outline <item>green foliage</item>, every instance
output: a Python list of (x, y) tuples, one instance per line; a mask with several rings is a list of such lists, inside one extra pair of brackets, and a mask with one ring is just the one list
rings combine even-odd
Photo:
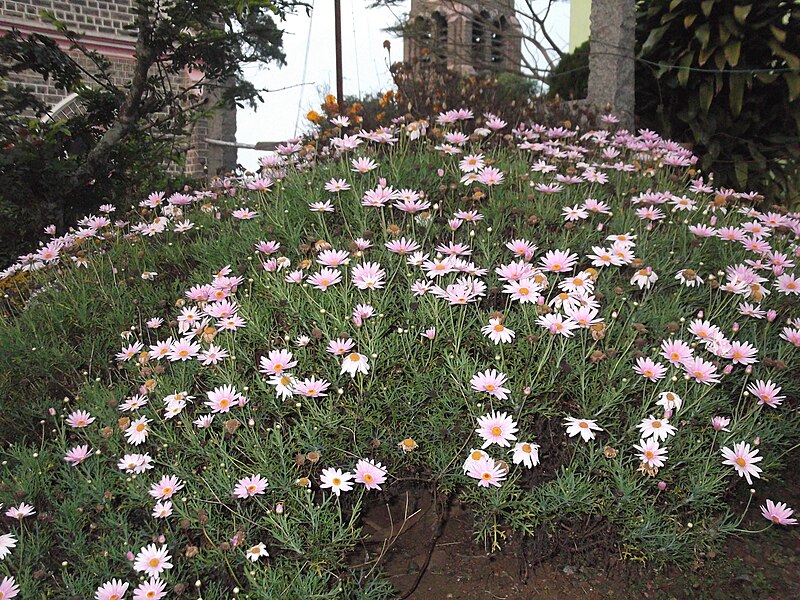
[(548, 88), (547, 97), (553, 99), (557, 96), (563, 99), (572, 100), (586, 98), (588, 85), (589, 41), (587, 40), (572, 52), (563, 56), (556, 66), (549, 74), (546, 81)]
[(798, 190), (798, 162), (800, 158), (800, 14), (795, 3), (782, 0), (741, 0), (709, 1), (655, 0), (639, 3), (637, 23), (638, 56), (645, 61), (637, 71), (637, 115), (643, 127), (650, 127), (676, 140), (692, 142), (704, 168), (714, 171), (718, 184), (742, 188), (758, 188), (776, 201), (792, 205)]

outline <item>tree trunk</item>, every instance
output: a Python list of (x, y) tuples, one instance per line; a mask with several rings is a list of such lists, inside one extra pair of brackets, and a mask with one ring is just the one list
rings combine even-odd
[(635, 0), (594, 0), (591, 7), (590, 22), (590, 44), (588, 94), (588, 103), (602, 111), (609, 110), (620, 118), (622, 126), (630, 130), (634, 128), (634, 109), (635, 87), (634, 75), (635, 59)]
[(142, 100), (147, 87), (148, 73), (158, 56), (158, 50), (149, 45), (152, 34), (152, 25), (150, 21), (150, 9), (146, 2), (137, 2), (137, 14), (135, 22), (137, 28), (136, 57), (132, 79), (119, 110), (119, 117), (87, 155), (85, 162), (79, 166), (71, 178), (73, 189), (84, 186), (102, 172), (111, 150), (137, 128), (141, 113)]

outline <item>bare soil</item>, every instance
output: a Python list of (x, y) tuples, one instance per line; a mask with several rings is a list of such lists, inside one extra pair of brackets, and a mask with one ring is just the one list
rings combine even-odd
[[(762, 534), (731, 538), (721, 553), (699, 558), (691, 568), (680, 571), (674, 568), (656, 572), (648, 566), (621, 561), (613, 545), (613, 536), (600, 525), (590, 527), (589, 554), (570, 542), (569, 534), (556, 541), (549, 555), (538, 553), (535, 543), (508, 536), (499, 552), (489, 553), (473, 540), (473, 523), (471, 513), (458, 503), (447, 504), (426, 490), (412, 489), (390, 497), (386, 496), (364, 512), (364, 525), (367, 538), (354, 557), (354, 563), (377, 565), (392, 582), (399, 598), (418, 600), (456, 599), (463, 600), (493, 599), (514, 600), (633, 598), (664, 599), (720, 599), (800, 600), (800, 527), (776, 527)], [(765, 484), (759, 496), (787, 502), (791, 507), (800, 509), (800, 473), (791, 473), (783, 484), (774, 484), (775, 494), (763, 496), (773, 485)], [(756, 502), (752, 503), (742, 528), (759, 529), (765, 526)], [(744, 489), (734, 504), (744, 510), (747, 493)]]

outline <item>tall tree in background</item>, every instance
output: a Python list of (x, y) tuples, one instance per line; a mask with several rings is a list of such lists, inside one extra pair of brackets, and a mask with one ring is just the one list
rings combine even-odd
[(632, 130), (634, 123), (635, 71), (635, 31), (636, 23), (635, 0), (594, 0), (591, 7), (590, 24), (589, 76), (587, 100), (590, 104), (602, 110), (607, 107), (620, 117), (622, 126)]

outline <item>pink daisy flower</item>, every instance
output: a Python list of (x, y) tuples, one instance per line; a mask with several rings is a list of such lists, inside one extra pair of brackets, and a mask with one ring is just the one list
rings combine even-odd
[(679, 367), (687, 360), (693, 357), (693, 351), (690, 345), (680, 340), (671, 339), (669, 340), (663, 340), (661, 346), (661, 355), (674, 366)]
[(133, 600), (161, 600), (167, 596), (166, 587), (167, 583), (155, 577), (151, 577), (148, 581), (142, 582), (134, 591)]
[(322, 269), (317, 273), (309, 277), (307, 281), (316, 288), (322, 291), (326, 291), (329, 287), (338, 283), (341, 281), (341, 275), (338, 271), (326, 267)]
[(77, 446), (69, 450), (64, 457), (64, 460), (73, 466), (75, 466), (81, 463), (89, 457), (92, 453), (88, 445), (83, 445), (81, 446)]
[(731, 432), (727, 427), (731, 421), (729, 418), (721, 416), (714, 416), (711, 420), (712, 427), (717, 431), (722, 431)]
[(355, 344), (353, 340), (348, 338), (336, 338), (335, 340), (331, 340), (326, 347), (326, 351), (336, 356), (342, 356), (351, 350)]
[(407, 240), (403, 237), (398, 240), (392, 240), (385, 243), (386, 248), (391, 252), (403, 255), (419, 250), (419, 244), (412, 240)]
[(580, 325), (574, 320), (559, 313), (550, 313), (537, 318), (536, 323), (547, 330), (552, 334), (559, 334), (565, 337), (574, 337), (574, 329), (579, 329)]
[(800, 295), (800, 278), (797, 277), (791, 274), (784, 274), (779, 276), (776, 282), (776, 288), (781, 292), (787, 295), (791, 294)]
[(517, 239), (506, 243), (506, 248), (513, 252), (515, 256), (519, 257), (527, 261), (532, 258), (537, 248), (538, 247), (526, 239)]
[(354, 266), (351, 272), (351, 277), (353, 285), (359, 289), (363, 290), (380, 289), (384, 286), (385, 271), (381, 267), (379, 263), (368, 262)]
[(769, 380), (765, 381), (759, 379), (752, 383), (747, 387), (747, 391), (756, 396), (759, 400), (758, 404), (762, 405), (765, 404), (772, 408), (776, 408), (783, 402), (785, 396), (778, 395), (782, 388), (777, 386)]
[(558, 250), (553, 250), (549, 251), (540, 259), (540, 263), (542, 270), (555, 273), (566, 272), (572, 269), (579, 258), (577, 254), (571, 253), (568, 248), (566, 251)]
[(31, 516), (36, 513), (33, 506), (22, 502), (19, 506), (15, 507), (11, 507), (4, 513), (7, 517), (16, 519), (21, 520), (27, 517)]
[(762, 516), (766, 519), (776, 524), (783, 525), (796, 525), (798, 521), (794, 518), (790, 518), (794, 511), (785, 504), (780, 502), (774, 504), (771, 500), (767, 499), (765, 505), (761, 507)]
[(196, 357), (201, 350), (200, 344), (191, 342), (189, 338), (184, 338), (171, 344), (169, 352), (167, 356), (170, 361), (186, 361)]
[(148, 493), (154, 498), (158, 500), (166, 500), (170, 498), (179, 491), (184, 488), (184, 484), (176, 475), (164, 475), (159, 482), (152, 485)]
[(246, 399), (236, 391), (235, 387), (231, 385), (224, 385), (213, 390), (207, 393), (208, 400), (204, 404), (210, 408), (213, 413), (227, 413), (235, 405), (243, 406), (246, 402)]
[(787, 326), (782, 329), (780, 336), (780, 338), (785, 340), (791, 343), (796, 347), (800, 348), (800, 328), (792, 328)]
[(758, 455), (758, 449), (750, 450), (750, 444), (743, 442), (734, 444), (733, 450), (726, 447), (721, 448), (721, 452), (725, 459), (723, 463), (734, 467), (740, 477), (744, 476), (750, 486), (752, 483), (751, 477), (761, 478), (759, 474), (762, 470), (754, 464), (764, 459)]
[(699, 357), (695, 357), (684, 361), (682, 366), (689, 377), (700, 383), (707, 385), (715, 383), (719, 383), (720, 379), (717, 375), (717, 368), (713, 363), (706, 361)]
[(319, 397), (326, 396), (325, 392), (331, 384), (323, 379), (317, 380), (313, 375), (311, 378), (307, 378), (302, 381), (295, 381), (293, 388), (293, 393), (308, 397)]
[(758, 362), (757, 358), (758, 350), (753, 345), (748, 342), (739, 342), (735, 341), (730, 343), (732, 344), (725, 358), (731, 359), (734, 364), (749, 365)]
[(127, 442), (133, 445), (140, 445), (145, 441), (150, 431), (149, 424), (152, 420), (143, 416), (130, 423), (127, 429), (125, 429), (124, 434)]
[(490, 457), (486, 457), (472, 462), (469, 466), (467, 473), (468, 476), (477, 480), (479, 486), (488, 488), (489, 486), (500, 487), (502, 482), (507, 477), (507, 470), (503, 468)]
[(135, 557), (134, 562), (134, 570), (138, 572), (143, 572), (152, 577), (158, 577), (162, 571), (172, 568), (171, 557), (168, 553), (168, 549), (165, 544), (159, 548), (153, 543), (148, 546), (141, 548)]
[(259, 372), (267, 374), (278, 375), (289, 369), (293, 368), (299, 363), (293, 357), (292, 351), (282, 350), (271, 350), (266, 357), (261, 357), (259, 361)]
[(482, 448), (483, 450), (492, 444), (497, 444), (502, 447), (509, 447), (512, 440), (516, 440), (514, 433), (518, 432), (517, 423), (505, 412), (500, 413), (493, 411), (491, 413), (478, 418), (478, 428), (475, 430), (484, 441)]
[(20, 591), (18, 586), (15, 581), (14, 577), (5, 577), (0, 584), (0, 600), (9, 600), (16, 597)]
[[(113, 579), (105, 583), (98, 588), (95, 593), (95, 600), (121, 600), (126, 592), (129, 586), (128, 582), (123, 582), (119, 580)], [(4, 596), (0, 596), (1, 599)]]
[(510, 390), (501, 386), (507, 381), (506, 375), (494, 369), (480, 372), (473, 376), (470, 382), (473, 389), (479, 392), (485, 392), (501, 400), (507, 399)]
[(542, 297), (540, 292), (543, 287), (532, 279), (525, 278), (518, 281), (511, 281), (503, 287), (503, 292), (509, 294), (512, 301), (517, 301), (521, 303), (533, 303), (538, 301)]
[(268, 481), (259, 474), (254, 474), (254, 475), (240, 479), (237, 483), (232, 494), (236, 497), (242, 499), (265, 493), (266, 488), (269, 486)]
[(88, 411), (78, 410), (69, 415), (66, 420), (66, 424), (74, 428), (84, 428), (96, 420)]
[(323, 186), (325, 190), (331, 193), (337, 193), (343, 191), (349, 190), (350, 186), (345, 179), (337, 179), (333, 178)]
[(666, 367), (660, 363), (656, 363), (651, 358), (639, 357), (633, 370), (638, 374), (650, 380), (650, 381), (655, 382), (663, 378), (666, 373)]
[(667, 448), (660, 447), (659, 442), (655, 439), (646, 440), (642, 439), (639, 445), (632, 446), (641, 453), (637, 457), (650, 468), (660, 468), (664, 466), (664, 462), (668, 457), (667, 452)]
[(173, 511), (172, 506), (172, 502), (168, 501), (158, 501), (154, 506), (152, 514), (153, 518), (166, 518), (172, 515)]
[(386, 472), (381, 463), (375, 463), (369, 460), (362, 459), (358, 461), (355, 470), (355, 481), (362, 484), (368, 489), (381, 489), (380, 485), (386, 482)]
[(317, 262), (327, 267), (337, 268), (342, 266), (348, 264), (350, 260), (348, 251), (331, 249), (320, 252), (317, 256)]

